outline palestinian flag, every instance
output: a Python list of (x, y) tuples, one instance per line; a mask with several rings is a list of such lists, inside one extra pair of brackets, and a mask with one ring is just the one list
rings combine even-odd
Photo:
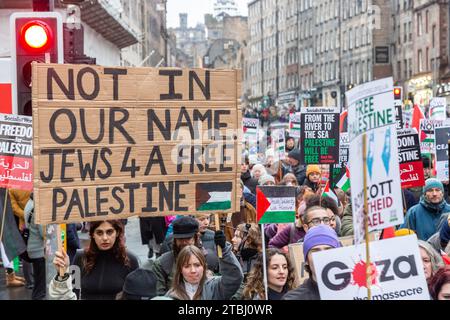
[(420, 121), (421, 119), (425, 119), (425, 117), (420, 107), (416, 104), (415, 103), (412, 114), (412, 118), (410, 127), (415, 128), (419, 133), (420, 127)]
[(257, 215), (256, 219), (258, 224), (273, 223), (291, 223), (295, 222), (295, 187), (285, 186), (259, 186), (256, 191), (257, 205), (256, 212), (257, 210)]
[(350, 186), (350, 176), (348, 168), (346, 166), (346, 170), (345, 173), (337, 183), (336, 186), (345, 192), (346, 192), (349, 190)]
[(329, 197), (333, 199), (336, 203), (337, 204), (339, 203), (338, 199), (334, 192), (330, 189), (329, 185), (329, 181), (328, 180), (323, 191), (322, 196), (323, 197)]
[(231, 200), (232, 182), (218, 182), (214, 183), (196, 183), (196, 211), (203, 211), (226, 210), (231, 209)]

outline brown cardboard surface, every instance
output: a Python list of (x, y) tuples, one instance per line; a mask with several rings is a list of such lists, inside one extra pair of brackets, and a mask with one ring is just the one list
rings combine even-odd
[[(44, 64), (33, 63), (33, 122), (34, 132), (33, 157), (35, 210), (37, 223), (63, 223), (124, 218), (133, 215), (148, 216), (205, 213), (197, 210), (204, 199), (202, 192), (213, 192), (214, 186), (231, 184), (231, 208), (209, 211), (226, 213), (240, 210), (236, 187), (240, 177), (241, 140), (240, 70), (177, 69), (165, 68), (109, 68), (100, 66)], [(196, 191), (198, 182), (205, 186)], [(180, 150), (184, 160), (179, 160)], [(174, 72), (178, 75), (165, 75)]]

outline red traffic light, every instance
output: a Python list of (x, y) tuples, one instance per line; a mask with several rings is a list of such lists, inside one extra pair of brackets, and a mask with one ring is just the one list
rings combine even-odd
[(44, 50), (48, 47), (51, 42), (52, 37), (51, 28), (45, 23), (41, 21), (37, 20), (32, 20), (23, 26), (20, 31), (20, 39), (23, 46), (30, 49), (39, 51)]
[(401, 88), (397, 88), (399, 87), (395, 88), (394, 89), (394, 99), (399, 100), (401, 100), (402, 99)]

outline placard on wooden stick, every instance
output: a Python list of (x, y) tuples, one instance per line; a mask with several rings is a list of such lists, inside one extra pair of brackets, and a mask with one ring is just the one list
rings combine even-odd
[(241, 134), (240, 71), (236, 70), (128, 68), (110, 68), (98, 66), (43, 64), (34, 63), (33, 68), (34, 178), (35, 211), (38, 224), (63, 223), (124, 218), (134, 215), (151, 216), (204, 213), (226, 213), (240, 210), (236, 187), (240, 177)]

